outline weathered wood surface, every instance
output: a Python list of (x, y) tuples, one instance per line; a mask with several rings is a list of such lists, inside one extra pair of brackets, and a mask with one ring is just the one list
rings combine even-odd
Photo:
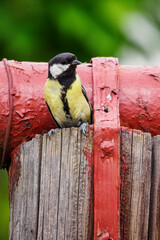
[[(9, 171), (9, 187), (10, 209), (10, 230), (9, 239), (18, 240), (32, 239), (57, 240), (69, 239), (82, 240), (88, 240), (93, 239), (93, 135), (93, 131), (89, 130), (89, 137), (84, 136), (79, 129), (73, 128), (59, 130), (49, 138), (47, 134), (43, 136), (39, 135), (34, 139), (29, 142), (22, 144), (20, 148), (14, 151), (11, 165)], [(160, 136), (153, 137), (148, 133), (143, 133), (124, 129), (121, 133), (121, 240), (160, 240)]]
[[(9, 172), (10, 180), (10, 227), (9, 239), (18, 240), (40, 239), (49, 240), (88, 240), (93, 238), (93, 164), (93, 138), (91, 129), (89, 132), (89, 136), (87, 137), (81, 133), (80, 129), (75, 128), (59, 130), (49, 138), (47, 133), (44, 136), (38, 135), (29, 142), (22, 144), (18, 151), (13, 154), (14, 155)], [(18, 163), (19, 168), (18, 173), (15, 169)]]
[(152, 145), (152, 139), (150, 134), (148, 133), (143, 134), (143, 133), (128, 131), (126, 130), (121, 132), (121, 239), (124, 240), (141, 240), (139, 239), (148, 240), (149, 211), (150, 203), (151, 174)]
[(149, 230), (149, 240), (159, 240), (160, 238), (160, 135), (158, 136), (153, 137), (153, 149), (152, 168), (152, 175), (151, 194), (150, 213)]

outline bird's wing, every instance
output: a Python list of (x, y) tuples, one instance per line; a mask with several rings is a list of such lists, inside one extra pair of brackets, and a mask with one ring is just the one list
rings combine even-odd
[(87, 93), (83, 85), (81, 83), (82, 88), (82, 92), (86, 99), (90, 107), (91, 113), (91, 124), (93, 124), (93, 110), (90, 103), (88, 98)]
[(46, 103), (48, 102), (45, 102), (50, 113), (52, 117), (58, 128), (62, 128), (61, 127), (58, 123), (53, 116), (48, 104)]

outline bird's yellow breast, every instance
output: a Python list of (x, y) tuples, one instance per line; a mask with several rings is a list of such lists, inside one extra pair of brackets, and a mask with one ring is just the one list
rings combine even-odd
[(63, 103), (61, 99), (61, 94), (63, 90), (63, 88), (58, 81), (49, 79), (48, 78), (44, 88), (44, 96), (45, 100), (48, 105), (53, 116), (58, 123), (64, 122), (67, 121), (65, 113), (63, 107)]
[(90, 122), (91, 112), (90, 107), (82, 91), (81, 82), (81, 81), (78, 75), (76, 75), (76, 80), (72, 83), (71, 87), (67, 90), (66, 97), (67, 98), (70, 111), (70, 112), (72, 119), (82, 119), (83, 122)]

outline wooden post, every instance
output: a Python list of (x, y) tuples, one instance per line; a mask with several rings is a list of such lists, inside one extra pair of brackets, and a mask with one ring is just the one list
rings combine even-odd
[[(150, 199), (151, 177), (152, 146), (152, 139), (149, 133), (136, 132), (132, 132), (132, 130), (127, 130), (121, 132), (121, 240), (133, 240), (139, 239), (148, 240), (148, 231), (149, 217)], [(149, 240), (155, 240), (155, 238), (149, 238)]]
[(151, 194), (150, 211), (149, 230), (149, 240), (159, 240), (160, 238), (160, 135), (158, 136), (153, 137), (153, 149), (152, 168), (152, 175)]
[[(23, 144), (12, 153), (12, 162), (9, 171), (9, 187), (10, 209), (10, 229), (9, 240), (21, 239), (25, 240), (32, 239), (52, 239), (59, 240), (63, 239), (88, 240), (93, 240), (93, 131), (89, 130), (88, 137), (84, 136), (78, 128), (62, 129), (52, 135), (50, 140), (47, 134), (43, 136), (37, 134), (36, 138)], [(159, 240), (160, 236), (159, 224), (160, 210), (159, 212), (160, 195), (159, 191), (160, 187), (160, 136), (151, 137), (150, 133), (143, 133), (138, 131), (126, 130), (121, 130), (121, 240), (131, 240), (135, 239), (152, 240)], [(108, 232), (105, 232), (96, 238), (99, 239), (119, 239), (110, 237)], [(101, 216), (105, 218), (105, 212)]]
[(51, 239), (58, 240), (88, 240), (93, 238), (93, 150), (93, 131), (89, 129), (88, 137), (81, 133), (80, 129), (76, 128), (58, 130), (49, 138), (48, 134), (42, 135), (36, 135), (35, 139), (22, 144), (20, 148), (15, 151), (12, 156), (12, 162), (9, 171), (9, 186), (10, 208), (10, 227), (9, 239), (14, 240), (21, 239), (25, 240), (32, 239), (43, 239), (47, 240)]

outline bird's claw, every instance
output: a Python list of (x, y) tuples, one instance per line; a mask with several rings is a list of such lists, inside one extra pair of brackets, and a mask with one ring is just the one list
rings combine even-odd
[(80, 128), (84, 135), (86, 135), (87, 131), (88, 133), (88, 127), (87, 129), (88, 123), (82, 123), (80, 126)]
[(57, 127), (56, 129), (51, 129), (48, 133), (50, 139), (52, 134), (52, 133), (56, 133), (59, 129)]

